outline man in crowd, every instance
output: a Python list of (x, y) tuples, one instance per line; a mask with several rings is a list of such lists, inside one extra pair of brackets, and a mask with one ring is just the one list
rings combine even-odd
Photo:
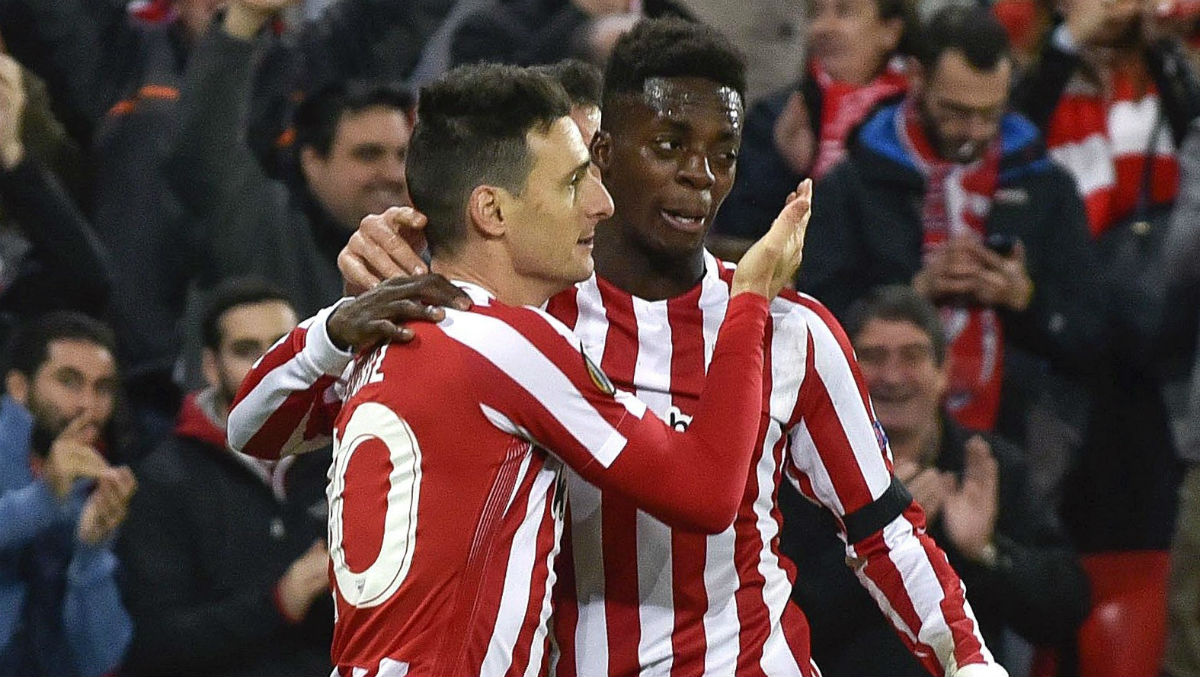
[(173, 188), (187, 208), (202, 221), (201, 233), (210, 272), (219, 278), (255, 274), (283, 287), (301, 313), (309, 314), (340, 293), (341, 283), (334, 263), (337, 253), (362, 217), (408, 201), (404, 165), (411, 129), (411, 95), (390, 85), (339, 82), (310, 94), (294, 114), (296, 174), (290, 182), (277, 181), (263, 172), (245, 138), (248, 95), (254, 63), (255, 38), (276, 11), (292, 0), (238, 0), (230, 4), (221, 22), (212, 26), (191, 55), (179, 105), (179, 129), (167, 165)]
[[(878, 593), (877, 600), (911, 648), (936, 674), (1004, 674), (984, 645), (957, 578), (922, 528), (921, 512), (892, 474), (845, 336), (829, 312), (811, 298), (790, 296), (774, 300), (765, 413), (735, 525), (710, 537), (671, 528), (619, 497), (571, 476), (567, 546), (561, 560), (555, 632), (558, 674), (636, 674), (640, 672), (816, 674), (809, 658), (807, 621), (788, 600), (793, 572), (776, 554), (780, 520), (773, 500), (784, 472), (837, 516), (860, 579)], [(647, 400), (655, 411), (681, 430), (690, 426), (720, 322), (726, 311), (730, 270), (703, 250), (704, 235), (733, 180), (741, 129), (744, 66), (725, 40), (711, 28), (675, 21), (647, 21), (619, 41), (606, 73), (603, 130), (592, 150), (617, 207), (612, 222), (596, 231), (596, 276), (552, 299), (547, 309), (572, 328), (614, 382)], [(332, 428), (318, 425), (340, 406), (332, 378), (313, 376), (294, 390), (264, 380), (252, 395), (269, 406), (242, 435), (279, 447), (291, 436), (315, 443)], [(422, 266), (397, 236), (425, 222), (409, 210), (367, 218), (341, 258), (349, 282), (362, 288)], [(334, 368), (334, 349), (324, 332), (311, 331), (301, 354)], [(372, 337), (364, 334), (346, 342), (364, 346)], [(353, 334), (334, 321), (330, 332)], [(287, 409), (275, 404), (293, 396)]]
[[(1050, 646), (1072, 640), (1088, 610), (1088, 582), (1066, 538), (1050, 513), (1033, 509), (1023, 452), (994, 435), (971, 431), (953, 421), (943, 408), (948, 372), (944, 334), (936, 309), (908, 286), (896, 285), (874, 289), (849, 310), (846, 325), (878, 418), (887, 435), (897, 473), (925, 512), (928, 528), (967, 587), (988, 646), (1004, 661), (1004, 630), (1011, 627), (1033, 644)], [(895, 637), (869, 597), (846, 570), (842, 545), (834, 538), (831, 519), (786, 486), (779, 497), (785, 521), (780, 549), (797, 564), (797, 585), (793, 596), (813, 621), (813, 652), (825, 676), (879, 674), (924, 676), (927, 672)]]
[(878, 111), (860, 128), (845, 158), (818, 183), (824, 198), (814, 213), (812, 254), (798, 281), (799, 288), (820, 297), (839, 316), (870, 289), (881, 284), (910, 284), (940, 309), (950, 358), (947, 406), (957, 422), (977, 430), (993, 430), (1018, 443), (1031, 438), (1027, 449), (1034, 457), (1056, 459), (1058, 476), (1070, 451), (1039, 448), (1050, 436), (1028, 436), (1027, 430), (1047, 393), (1057, 394), (1046, 419), (1082, 418), (1080, 398), (1061, 395), (1079, 389), (1070, 379), (1090, 367), (1102, 341), (1102, 313), (1083, 205), (1072, 177), (1047, 159), (1034, 126), (1019, 115), (1007, 112), (1013, 65), (1005, 32), (988, 9), (955, 6), (936, 13), (922, 34), (906, 100)]
[(0, 634), (0, 674), (98, 676), (112, 673), (119, 665), (131, 636), (131, 620), (121, 602), (115, 577), (118, 563), (112, 549), (112, 537), (123, 521), (137, 481), (127, 467), (111, 465), (105, 454), (113, 453), (112, 423), (119, 388), (112, 331), (92, 318), (66, 311), (48, 314), (30, 321), (13, 335), (5, 379), (6, 394), (0, 402)]
[(128, 674), (324, 674), (330, 670), (328, 650), (333, 616), (328, 597), (327, 554), (325, 547), (325, 474), (330, 459), (327, 452), (270, 463), (232, 452), (225, 442), (226, 418), (236, 390), (253, 363), (298, 321), (285, 293), (260, 281), (246, 278), (227, 281), (213, 290), (203, 321), (203, 365), (208, 387), (186, 397), (175, 432), (137, 467), (140, 487), (121, 538), (121, 558), (129, 574), (123, 590), (136, 628), (125, 669)]

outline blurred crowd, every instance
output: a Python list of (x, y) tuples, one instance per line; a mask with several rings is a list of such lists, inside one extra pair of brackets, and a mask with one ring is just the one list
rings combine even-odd
[[(410, 203), (404, 165), (420, 87), (457, 65), (490, 60), (526, 66), (576, 59), (595, 88), (614, 41), (645, 17), (679, 17), (716, 26), (745, 53), (749, 88), (735, 181), (711, 196), (724, 202), (707, 240), (717, 257), (733, 261), (761, 234), (800, 179), (814, 178), (814, 208), (797, 289), (820, 299), (846, 328), (899, 476), (924, 509), (929, 530), (960, 574), (989, 646), (1012, 675), (1088, 674), (1109, 589), (1133, 586), (1148, 600), (1137, 612), (1118, 609), (1120, 642), (1145, 655), (1148, 674), (1200, 675), (1200, 127), (1200, 1), (1188, 0), (750, 0), (0, 0), (0, 376), (0, 675), (328, 674), (332, 621), (325, 540), (327, 451), (270, 463), (234, 453), (226, 445), (225, 418), (242, 379), (268, 347), (344, 291), (337, 255), (365, 216)], [(812, 620), (814, 659), (825, 675), (927, 675), (857, 583), (826, 515), (788, 486), (778, 497), (785, 524), (779, 549), (797, 565), (793, 598)]]

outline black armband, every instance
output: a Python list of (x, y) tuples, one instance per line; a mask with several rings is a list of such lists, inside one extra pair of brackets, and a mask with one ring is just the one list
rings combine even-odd
[(848, 543), (857, 543), (883, 528), (904, 512), (913, 500), (905, 485), (897, 478), (893, 476), (891, 484), (878, 499), (843, 518)]

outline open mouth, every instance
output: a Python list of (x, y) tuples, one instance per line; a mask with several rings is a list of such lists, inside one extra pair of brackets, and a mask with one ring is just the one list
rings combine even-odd
[(586, 237), (580, 238), (577, 242), (578, 245), (591, 247), (594, 243), (594, 234)]
[(667, 223), (674, 228), (686, 232), (696, 232), (702, 230), (705, 224), (706, 218), (706, 214), (687, 213), (666, 209), (661, 209), (660, 214)]

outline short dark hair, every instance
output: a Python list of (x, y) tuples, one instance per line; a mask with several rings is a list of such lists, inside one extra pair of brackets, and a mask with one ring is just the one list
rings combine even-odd
[(640, 20), (630, 32), (618, 39), (607, 65), (604, 82), (604, 100), (606, 104), (616, 95), (626, 93), (641, 93), (646, 79), (656, 77), (700, 77), (734, 89), (744, 98), (746, 91), (746, 67), (744, 57), (722, 33), (707, 25), (672, 17)]
[(921, 28), (919, 40), (915, 41), (917, 58), (928, 74), (933, 71), (942, 55), (950, 50), (960, 52), (972, 68), (982, 71), (993, 71), (1002, 59), (1008, 57), (1010, 48), (1007, 32), (989, 9), (977, 6), (952, 5), (937, 12)]
[(894, 322), (906, 322), (915, 326), (929, 337), (933, 345), (935, 364), (942, 365), (946, 354), (946, 341), (944, 331), (937, 309), (926, 299), (918, 294), (910, 285), (897, 285), (875, 287), (853, 304), (846, 314), (844, 327), (853, 344), (869, 321), (876, 319)]
[(522, 191), (532, 165), (526, 137), (529, 131), (546, 132), (555, 121), (570, 114), (570, 103), (562, 87), (547, 75), (527, 68), (486, 63), (460, 66), (421, 90), (417, 122), (407, 160), (408, 183), (414, 205), (427, 216), (426, 238), (431, 254), (453, 251), (466, 236), (465, 205), (473, 189), (480, 185), (494, 185), (518, 194)]
[(49, 347), (52, 342), (60, 340), (81, 340), (103, 347), (116, 357), (116, 340), (111, 328), (97, 319), (75, 311), (55, 311), (33, 318), (17, 328), (9, 341), (6, 373), (16, 370), (31, 380), (48, 358)]
[(356, 113), (375, 106), (399, 110), (409, 115), (414, 107), (414, 97), (409, 90), (397, 84), (372, 81), (357, 81), (351, 80), (332, 83), (308, 95), (297, 107), (293, 115), (293, 127), (295, 131), (295, 141), (294, 146), (297, 151), (305, 147), (313, 147), (322, 157), (329, 154), (341, 116), (347, 112)]
[(577, 59), (567, 58), (552, 64), (535, 66), (533, 70), (545, 74), (562, 86), (573, 106), (600, 106), (603, 86), (603, 72), (595, 65)]
[(216, 351), (220, 348), (222, 338), (220, 322), (225, 313), (236, 307), (270, 301), (281, 301), (291, 306), (291, 300), (281, 288), (261, 278), (255, 277), (228, 278), (217, 284), (208, 294), (208, 298), (202, 318), (202, 336), (204, 347)]

